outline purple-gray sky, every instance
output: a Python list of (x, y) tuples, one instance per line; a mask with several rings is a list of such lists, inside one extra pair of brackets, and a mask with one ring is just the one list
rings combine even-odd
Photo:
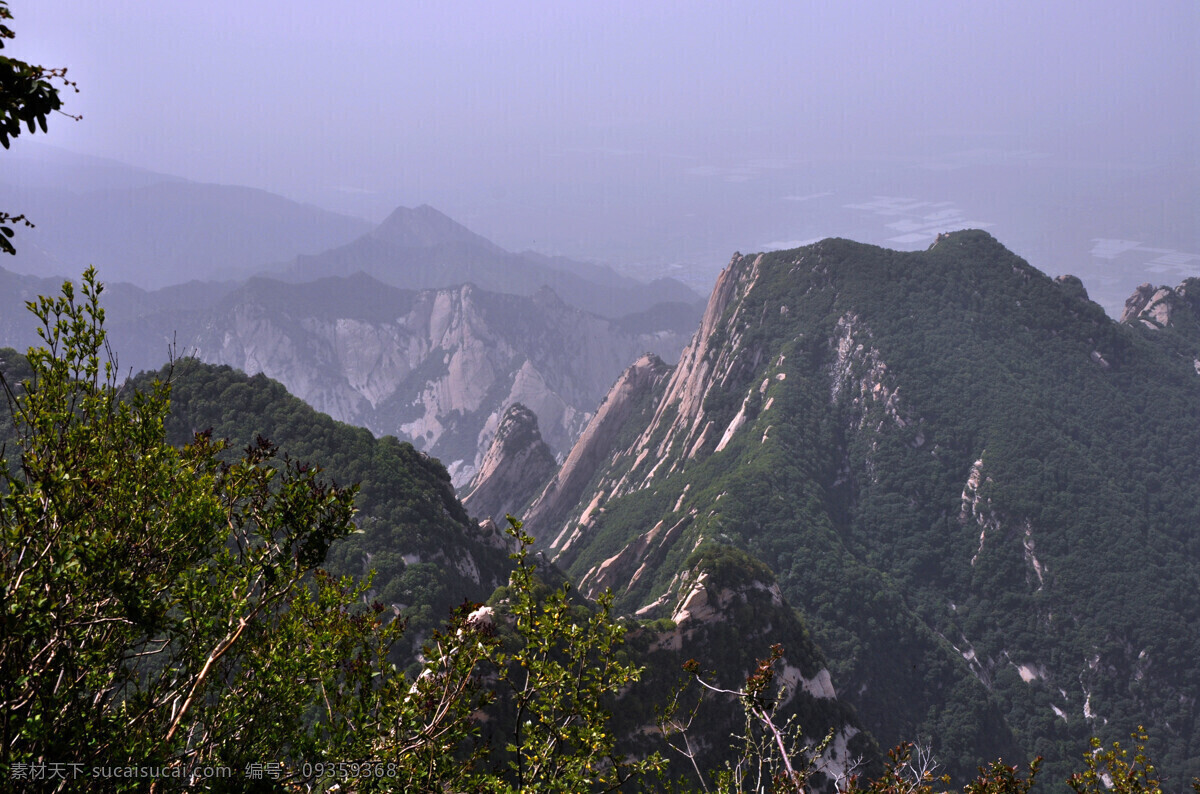
[[(603, 241), (640, 222), (669, 228), (673, 219), (721, 212), (721, 201), (700, 202), (698, 192), (772, 180), (772, 201), (831, 190), (826, 181), (780, 175), (852, 162), (867, 197), (873, 192), (866, 163), (919, 164), (923, 158), (1048, 159), (1065, 168), (1188, 170), (1200, 167), (1199, 1), (1131, 3), (1126, 0), (976, 0), (972, 2), (756, 2), (512, 0), (505, 2), (363, 0), (340, 5), (299, 0), (212, 0), (200, 4), (157, 0), (12, 0), (15, 56), (69, 68), (82, 89), (66, 105), (84, 121), (57, 120), (46, 142), (197, 180), (250, 185), (377, 220), (396, 204), (432, 203), (503, 243), (616, 260), (669, 259), (669, 253), (604, 248)], [(810, 233), (782, 223), (752, 234), (786, 242)]]
[(210, 2), (15, 0), (16, 54), (70, 67), (84, 90), (68, 104), (88, 122), (56, 125), (52, 142), (204, 181), (233, 182), (292, 192), (332, 187), (383, 189), (402, 181), (499, 180), (550, 167), (549, 158), (570, 149), (638, 150), (664, 155), (817, 157), (908, 152), (944, 135), (1006, 134), (1017, 145), (1088, 158), (1196, 161), (1200, 3), (1190, 0), (1151, 3), (1006, 0), (999, 2), (549, 2), (361, 2), (342, 4), (272, 0), (214, 0)]

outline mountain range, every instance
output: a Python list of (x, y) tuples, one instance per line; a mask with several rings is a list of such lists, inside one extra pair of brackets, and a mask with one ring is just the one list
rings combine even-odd
[(830, 664), (831, 683), (883, 746), (927, 737), (955, 776), (968, 776), (983, 759), (1047, 757), (1047, 778), (1063, 780), (1092, 735), (1118, 740), (1143, 723), (1155, 738), (1154, 756), (1175, 786), (1198, 768), (1197, 700), (1200, 696), (1200, 393), (1200, 283), (1137, 289), (1120, 324), (1109, 318), (1074, 277), (1049, 278), (981, 231), (944, 234), (925, 252), (898, 252), (836, 239), (785, 252), (734, 257), (717, 282), (699, 329), (675, 366), (643, 356), (620, 377), (562, 465), (523, 512), (530, 532), (586, 594), (613, 588), (620, 608), (646, 619), (671, 616), (686, 597), (695, 550), (714, 546), (748, 553), (775, 573), (782, 597), (795, 606)]
[(614, 318), (645, 311), (659, 303), (694, 303), (699, 297), (681, 282), (665, 277), (646, 284), (621, 275), (608, 268), (557, 257), (545, 257), (532, 252), (514, 253), (504, 250), (425, 204), (414, 209), (399, 207), (372, 231), (345, 245), (318, 254), (299, 256), (282, 274), (291, 280), (308, 281), (326, 276), (363, 272), (388, 284), (409, 289), (427, 289), (468, 282), (492, 292), (526, 295), (548, 286), (568, 304), (605, 317)]
[[(682, 653), (694, 651), (729, 687), (783, 637), (796, 716), (811, 730), (834, 732), (844, 759), (910, 740), (925, 741), (957, 779), (997, 756), (1016, 764), (1042, 754), (1048, 780), (1062, 780), (1095, 735), (1110, 742), (1145, 724), (1154, 757), (1173, 791), (1200, 767), (1200, 352), (1200, 281), (1138, 287), (1115, 322), (1073, 276), (1050, 278), (978, 229), (940, 235), (926, 251), (899, 252), (834, 238), (788, 251), (733, 256), (701, 314), (677, 284), (636, 285), (587, 265), (504, 251), (430, 208), (417, 207), (319, 253), (279, 258), (272, 275), (147, 290), (116, 284), (106, 294), (112, 340), (124, 367), (158, 369), (170, 344), (196, 359), (178, 361), (173, 439), (210, 425), (234, 440), (265, 432), (365, 484), (364, 532), (331, 551), (330, 565), (343, 572), (379, 571), (374, 585), (387, 603), (432, 628), (439, 610), (464, 597), (482, 599), (503, 577), (507, 548), (495, 519), (520, 513), (548, 561), (589, 597), (612, 588), (619, 608), (638, 624), (630, 645), (650, 667), (647, 694), (630, 700), (628, 732), (643, 731), (650, 717), (634, 706), (669, 688)], [(23, 300), (57, 291), (54, 281), (0, 272), (0, 343), (30, 344)], [(339, 425), (286, 396), (285, 386), (314, 407), (373, 432)], [(447, 524), (421, 531), (420, 521), (440, 511)]]
[(106, 283), (126, 282), (148, 290), (198, 281), (243, 280), (254, 275), (269, 275), (297, 282), (364, 272), (390, 285), (408, 289), (442, 288), (470, 282), (488, 291), (527, 295), (549, 285), (569, 304), (614, 319), (666, 302), (696, 303), (701, 297), (675, 279), (658, 278), (648, 286), (604, 266), (526, 251), (516, 253), (505, 250), (429, 206), (396, 208), (380, 225), (249, 187), (201, 183), (33, 142), (7, 161), (0, 179), (0, 205), (19, 209), (37, 225), (22, 229), (16, 257), (7, 264), (10, 270), (28, 274), (71, 276), (94, 264)]
[[(194, 281), (149, 291), (125, 282), (109, 285), (102, 303), (110, 311), (110, 341), (123, 371), (155, 370), (171, 357), (186, 356), (276, 378), (293, 393), (337, 419), (403, 438), (447, 462), (458, 485), (465, 485), (479, 465), (505, 408), (521, 401), (537, 414), (553, 453), (565, 454), (610, 383), (630, 360), (646, 350), (676, 357), (701, 310), (698, 295), (670, 279), (643, 285), (603, 267), (562, 259), (506, 252), (432, 208), (398, 209), (384, 223), (349, 243), (318, 255), (301, 257), (278, 271), (241, 281)], [(23, 307), (26, 299), (58, 291), (56, 280), (0, 271), (0, 343), (20, 348), (38, 343)], [(223, 189), (178, 181), (128, 188), (137, 191), (175, 191), (193, 201), (208, 196), (221, 210), (250, 215), (221, 200)], [(150, 223), (153, 217), (133, 211), (128, 215)]]
[(124, 187), (106, 187), (87, 191), (10, 185), (0, 180), (0, 199), (5, 207), (18, 207), (37, 227), (22, 230), (13, 267), (24, 272), (75, 274), (94, 264), (108, 282), (131, 282), (149, 290), (198, 279), (215, 280), (244, 278), (275, 262), (343, 244), (370, 230), (370, 223), (294, 202), (261, 190), (235, 186), (201, 184), (176, 180)]
[[(491, 293), (469, 285), (437, 290), (401, 290), (360, 275), (295, 284), (259, 277), (240, 284), (199, 284), (146, 293), (121, 284), (106, 290), (103, 302), (109, 313), (110, 342), (123, 372), (157, 369), (173, 354), (271, 376), (314, 407), (335, 418), (415, 442), (419, 448), (446, 461), (460, 486), (469, 480), (489, 444), (505, 408), (518, 401), (535, 411), (554, 454), (565, 454), (611, 382), (630, 360), (646, 350), (677, 356), (698, 309), (681, 303), (611, 321), (566, 305), (547, 287), (530, 296)], [(0, 343), (22, 349), (38, 342), (23, 302), (58, 290), (57, 281), (0, 272)]]

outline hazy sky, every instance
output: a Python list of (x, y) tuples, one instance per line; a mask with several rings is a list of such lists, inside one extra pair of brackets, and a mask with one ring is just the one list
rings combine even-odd
[[(550, 225), (570, 213), (621, 218), (614, 206), (626, 201), (686, 203), (699, 177), (735, 185), (783, 168), (991, 151), (1086, 165), (1198, 167), (1200, 1), (1129, 2), (1125, 0), (974, 0), (970, 2), (747, 1), (630, 2), (361, 0), (345, 4), (296, 0), (210, 0), (201, 4), (156, 0), (12, 0), (15, 56), (69, 68), (81, 90), (65, 106), (84, 121), (55, 120), (46, 142), (198, 180), (256, 186), (377, 219), (396, 203), (433, 203), (493, 233), (539, 215)], [(501, 242), (538, 243), (533, 220)], [(588, 249), (587, 236), (620, 235), (611, 229), (576, 233), (577, 249)], [(487, 214), (503, 204), (507, 220)]]
[(1200, 106), (1196, 58), (1200, 40), (1200, 4), (1193, 0), (1159, 2), (1022, 0), (995, 2), (622, 2), (406, 2), (370, 0), (340, 5), (292, 0), (212, 0), (201, 4), (150, 0), (14, 0), (15, 54), (70, 68), (83, 89), (67, 105), (87, 122), (57, 125), (51, 142), (206, 181), (237, 182), (292, 192), (320, 187), (379, 189), (404, 181), (480, 179), (491, 182), (553, 166), (546, 160), (571, 149), (630, 150), (691, 157), (817, 157), (887, 154), (938, 145), (944, 136), (1004, 136), (1007, 144), (1098, 158), (1196, 160)]

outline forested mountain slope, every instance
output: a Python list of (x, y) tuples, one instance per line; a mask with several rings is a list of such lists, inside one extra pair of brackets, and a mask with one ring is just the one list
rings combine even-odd
[[(254, 444), (260, 436), (275, 444), (283, 455), (323, 469), (323, 477), (342, 485), (361, 483), (356, 521), (360, 531), (332, 545), (325, 566), (332, 572), (361, 578), (374, 569), (373, 597), (395, 608), (409, 620), (413, 640), (444, 624), (453, 609), (465, 600), (484, 601), (509, 578), (511, 543), (496, 527), (480, 528), (457, 500), (447, 472), (439, 462), (391, 436), (376, 439), (368, 430), (334, 421), (287, 392), (282, 385), (260, 374), (250, 377), (227, 366), (206, 365), (193, 359), (182, 359), (157, 372), (144, 372), (123, 387), (128, 394), (147, 390), (155, 377), (171, 382), (171, 412), (166, 425), (167, 441), (178, 446), (191, 441), (196, 432), (210, 431), (214, 439), (227, 441), (230, 456)], [(7, 348), (0, 348), (0, 373), (9, 387), (17, 390), (30, 373), (25, 356)], [(0, 413), (0, 442), (11, 465), (17, 464), (19, 449), (7, 409)]]
[[(476, 526), (455, 497), (443, 466), (393, 437), (373, 438), (367, 430), (346, 426), (316, 412), (269, 379), (185, 359), (158, 373), (144, 373), (124, 387), (127, 394), (150, 387), (151, 379), (169, 377), (173, 391), (166, 429), (169, 443), (184, 444), (200, 431), (228, 441), (230, 457), (262, 435), (271, 439), (285, 456), (323, 468), (319, 476), (343, 484), (359, 482), (357, 533), (333, 544), (322, 567), (358, 578), (375, 571), (370, 598), (391, 606), (406, 623), (406, 640), (394, 650), (393, 661), (408, 666), (431, 630), (441, 627), (463, 600), (491, 600), (498, 610), (506, 597), (513, 542), (490, 521)], [(786, 693), (776, 713), (780, 724), (796, 717), (815, 740), (831, 734), (831, 744), (819, 762), (816, 784), (844, 778), (850, 769), (877, 770), (879, 749), (849, 704), (832, 690), (827, 663), (765, 566), (736, 551), (714, 547), (699, 550), (687, 560), (677, 601), (664, 610), (669, 619), (629, 624), (631, 631), (620, 655), (647, 669), (641, 682), (621, 693), (614, 724), (628, 752), (644, 756), (649, 746), (674, 755), (663, 743), (658, 719), (685, 677), (683, 661), (695, 658), (705, 678), (729, 689), (738, 689), (775, 642), (786, 647), (777, 669)], [(690, 710), (702, 691), (694, 684), (684, 695), (678, 719), (687, 724), (689, 745), (702, 753), (702, 768), (712, 770), (739, 749), (729, 740), (743, 720), (738, 699), (709, 695), (694, 716)], [(0, 372), (15, 389), (30, 373), (24, 357), (10, 349), (0, 349)], [(0, 422), (0, 443), (14, 442), (7, 413)], [(548, 582), (561, 581), (561, 573), (542, 561), (542, 574)], [(510, 410), (518, 423), (533, 421), (526, 408)], [(485, 729), (507, 735), (502, 721), (488, 720)], [(691, 775), (691, 766), (679, 766), (677, 772)], [(15, 442), (6, 451), (15, 456)]]
[(1073, 278), (1051, 280), (980, 231), (944, 234), (928, 251), (904, 253), (834, 239), (792, 251), (735, 257), (718, 281), (701, 327), (674, 370), (631, 387), (632, 369), (605, 402), (630, 406), (621, 412), (600, 410), (572, 456), (576, 495), (548, 511), (562, 473), (534, 506), (529, 529), (589, 592), (612, 585), (622, 606), (651, 616), (675, 603), (689, 554), (706, 541), (745, 549), (775, 570), (783, 596), (800, 608), (831, 663), (832, 681), (883, 745), (926, 736), (957, 775), (968, 773), (984, 758), (1046, 755), (1048, 780), (1062, 779), (1093, 734), (1120, 739), (1141, 723), (1149, 728), (1160, 767), (1177, 788), (1200, 766), (1197, 702), (1200, 692), (1200, 377), (1190, 303), (1182, 299), (1173, 323), (1122, 325), (1111, 321)]
[[(168, 441), (182, 445), (196, 432), (211, 429), (214, 438), (227, 440), (234, 451), (251, 444), (261, 434), (294, 459), (322, 466), (325, 476), (341, 484), (361, 483), (357, 522), (360, 532), (332, 546), (325, 567), (334, 573), (361, 576), (375, 569), (374, 597), (400, 610), (409, 620), (413, 640), (444, 624), (451, 611), (466, 599), (484, 601), (496, 587), (507, 582), (510, 548), (502, 534), (480, 529), (458, 502), (443, 465), (393, 437), (374, 438), (369, 431), (337, 422), (313, 409), (264, 376), (249, 377), (230, 368), (185, 359), (156, 375), (172, 379), (171, 414), (167, 425)], [(154, 375), (148, 372), (134, 381), (133, 387), (144, 387)]]

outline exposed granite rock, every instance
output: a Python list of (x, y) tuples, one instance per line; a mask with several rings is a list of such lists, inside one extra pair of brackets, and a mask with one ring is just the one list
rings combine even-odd
[[(703, 399), (715, 382), (723, 380), (734, 363), (727, 356), (729, 350), (742, 350), (736, 343), (726, 344), (716, 333), (719, 326), (732, 327), (736, 318), (724, 316), (732, 304), (735, 316), (741, 304), (735, 302), (753, 286), (762, 255), (752, 258), (735, 253), (730, 263), (719, 275), (699, 328), (683, 352), (667, 386), (666, 393), (649, 427), (637, 442), (637, 455), (652, 454), (665, 461), (666, 452), (682, 438), (690, 458), (712, 435), (711, 423), (705, 421)], [(669, 412), (675, 412), (675, 419), (667, 433), (651, 449), (653, 430)]]
[(443, 460), (460, 488), (475, 474), (508, 406), (519, 401), (537, 416), (541, 434), (553, 453), (564, 456), (591, 417), (591, 412), (622, 368), (647, 349), (672, 357), (683, 347), (683, 333), (672, 329), (629, 334), (618, 323), (569, 307), (547, 288), (528, 298), (491, 293), (468, 284), (457, 288), (414, 292), (390, 288), (362, 274), (296, 286), (257, 278), (230, 296), (226, 307), (179, 336), (184, 348), (206, 362), (227, 364), (251, 373), (261, 372), (279, 381), (312, 406), (340, 420), (364, 426), (379, 434), (394, 434)]
[(1180, 299), (1175, 290), (1168, 287), (1157, 287), (1145, 282), (1127, 299), (1120, 320), (1123, 325), (1138, 322), (1152, 330), (1171, 326), (1173, 313), (1180, 303)]
[[(649, 531), (639, 536), (615, 555), (589, 570), (579, 581), (580, 590), (592, 598), (607, 589), (619, 593), (629, 592), (647, 572), (653, 573), (661, 563), (666, 551), (691, 522), (695, 515), (693, 511), (666, 528), (664, 521), (660, 521)], [(569, 542), (562, 542), (560, 551), (568, 552)]]
[[(561, 468), (526, 513), (527, 530), (536, 537), (542, 537), (554, 530), (577, 505), (580, 497), (600, 466), (607, 462), (618, 436), (639, 407), (671, 371), (656, 355), (647, 354), (638, 359), (621, 374), (574, 445)], [(561, 544), (557, 538), (553, 544)]]
[(1176, 340), (1183, 339), (1190, 346), (1196, 372), (1200, 375), (1200, 278), (1191, 277), (1174, 288), (1141, 284), (1127, 301), (1120, 322), (1124, 324), (1156, 331), (1169, 328)]
[(515, 402), (505, 411), (488, 450), (483, 457), (479, 470), (471, 482), (468, 495), (463, 499), (464, 506), (473, 514), (489, 517), (499, 524), (508, 513), (518, 517), (521, 510), (538, 492), (555, 471), (557, 463), (549, 447), (541, 438), (536, 416), (528, 407)]

